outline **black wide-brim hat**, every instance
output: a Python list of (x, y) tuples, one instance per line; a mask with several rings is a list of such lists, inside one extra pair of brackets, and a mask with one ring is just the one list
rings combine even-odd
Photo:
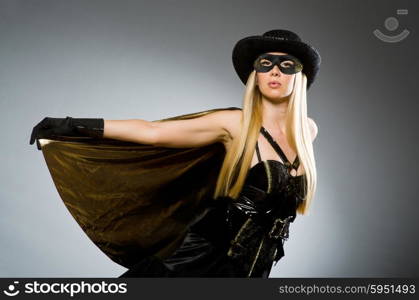
[(307, 90), (314, 81), (320, 67), (321, 59), (319, 52), (313, 47), (307, 43), (303, 42), (297, 34), (292, 31), (281, 29), (267, 31), (262, 35), (246, 37), (238, 41), (234, 47), (232, 54), (233, 65), (238, 75), (243, 83), (246, 84), (248, 77), (253, 70), (254, 69), (253, 64), (256, 58), (260, 55), (267, 52), (284, 52), (292, 55), (296, 57), (302, 62), (303, 66), (302, 72), (307, 76)]

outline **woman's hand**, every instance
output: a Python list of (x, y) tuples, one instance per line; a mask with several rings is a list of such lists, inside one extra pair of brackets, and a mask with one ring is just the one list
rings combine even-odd
[(30, 144), (33, 144), (36, 139), (38, 149), (41, 150), (41, 147), (37, 139), (46, 138), (52, 138), (58, 136), (70, 136), (74, 137), (81, 136), (87, 136), (95, 138), (103, 138), (104, 119), (93, 118), (83, 119), (68, 117), (64, 118), (56, 118), (46, 117), (33, 128), (30, 139)]
[(57, 136), (73, 136), (76, 132), (74, 128), (71, 123), (71, 117), (61, 118), (56, 118), (46, 117), (33, 128), (30, 139), (30, 145), (34, 144), (35, 140), (37, 141), (37, 146), (40, 151), (41, 148), (39, 144), (38, 139), (47, 138), (51, 138)]

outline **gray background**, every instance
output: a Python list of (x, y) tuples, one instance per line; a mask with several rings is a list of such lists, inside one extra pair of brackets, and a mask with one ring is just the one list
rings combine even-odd
[[(416, 1), (100, 1), (34, 1), (0, 0), (0, 130), (1, 134), (0, 205), (0, 277), (117, 277), (126, 270), (110, 260), (88, 239), (61, 202), (41, 153), (28, 144), (31, 128), (44, 117), (102, 117), (106, 119), (140, 118), (150, 120), (219, 107), (241, 106), (244, 87), (236, 75), (231, 62), (231, 51), (236, 41), (248, 35), (258, 35), (271, 29), (283, 28), (293, 30), (320, 51), (323, 63), (317, 79), (308, 93), (308, 114), (318, 123), (319, 133), (314, 145), (318, 174), (318, 188), (309, 217), (299, 216), (290, 228), (290, 238), (285, 245), (285, 256), (272, 271), (271, 277), (330, 277), (419, 276), (418, 204), (417, 125), (418, 40), (417, 36), (418, 12)], [(376, 28), (387, 34), (397, 34), (405, 28), (412, 33), (400, 43), (384, 43), (371, 33)], [(392, 16), (399, 18), (399, 27), (391, 33), (384, 28), (384, 19)], [(409, 9), (408, 15), (397, 16), (396, 9)]]

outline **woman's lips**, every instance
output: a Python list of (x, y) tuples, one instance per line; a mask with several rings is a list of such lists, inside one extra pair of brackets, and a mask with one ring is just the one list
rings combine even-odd
[(281, 84), (276, 82), (271, 82), (267, 84), (272, 88), (275, 88), (280, 87)]

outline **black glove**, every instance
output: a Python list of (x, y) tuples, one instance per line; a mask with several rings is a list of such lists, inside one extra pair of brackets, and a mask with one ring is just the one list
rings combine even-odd
[(104, 119), (100, 118), (86, 118), (84, 119), (68, 117), (64, 118), (54, 118), (46, 117), (33, 128), (32, 133), (30, 139), (30, 144), (33, 144), (36, 139), (38, 149), (41, 150), (41, 147), (39, 143), (38, 139), (47, 138), (52, 138), (58, 136), (70, 136), (75, 137), (86, 136), (96, 138), (103, 138), (104, 124)]

